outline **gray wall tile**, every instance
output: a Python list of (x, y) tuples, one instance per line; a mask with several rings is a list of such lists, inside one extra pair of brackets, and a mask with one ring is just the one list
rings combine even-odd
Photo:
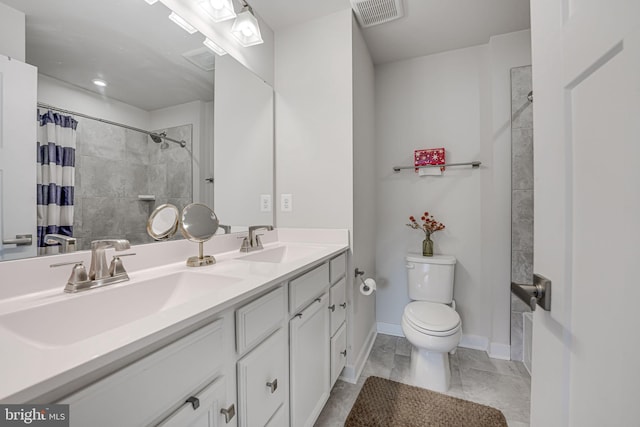
[(533, 190), (533, 129), (528, 128), (512, 129), (512, 190)]

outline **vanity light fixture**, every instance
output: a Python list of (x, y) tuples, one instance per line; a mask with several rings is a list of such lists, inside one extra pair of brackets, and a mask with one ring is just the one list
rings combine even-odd
[(150, 5), (151, 5), (155, 4), (158, 0), (144, 0)]
[(242, 46), (247, 47), (263, 43), (258, 22), (251, 7), (245, 1), (244, 3), (243, 11), (238, 14), (234, 23), (231, 29), (232, 33)]
[(172, 11), (168, 18), (171, 20), (190, 34), (193, 34), (198, 31), (195, 27), (188, 23), (185, 19), (173, 12)]
[(199, 0), (199, 5), (214, 22), (220, 22), (231, 19), (236, 17), (236, 15), (232, 0)]
[(219, 56), (224, 56), (227, 52), (222, 48), (210, 39), (206, 38), (203, 43), (204, 45)]
[(94, 79), (93, 78), (92, 83), (95, 85), (101, 87), (105, 87), (107, 86), (107, 82), (101, 79), (96, 79), (98, 78)]

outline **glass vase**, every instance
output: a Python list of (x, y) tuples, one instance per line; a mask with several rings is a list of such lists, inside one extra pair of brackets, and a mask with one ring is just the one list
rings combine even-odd
[(430, 238), (430, 236), (428, 236), (423, 240), (422, 249), (422, 255), (426, 257), (430, 257), (433, 256), (433, 242)]

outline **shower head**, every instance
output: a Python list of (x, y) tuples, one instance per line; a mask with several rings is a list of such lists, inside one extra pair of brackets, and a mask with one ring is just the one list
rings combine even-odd
[(153, 133), (149, 133), (149, 135), (154, 142), (156, 143), (160, 143), (162, 142), (164, 137), (166, 137), (166, 132), (163, 132), (159, 134)]

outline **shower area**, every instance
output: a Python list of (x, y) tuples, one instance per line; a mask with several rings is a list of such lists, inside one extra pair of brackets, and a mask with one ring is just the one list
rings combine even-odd
[[(511, 163), (512, 167), (511, 178), (511, 281), (523, 284), (532, 284), (533, 272), (533, 205), (534, 201), (533, 192), (534, 185), (533, 174), (533, 124), (532, 105), (533, 99), (531, 65), (511, 69)], [(531, 311), (528, 305), (511, 293), (511, 359), (525, 362), (525, 366), (531, 371)]]
[(153, 242), (146, 232), (146, 221), (155, 207), (169, 202), (181, 209), (192, 201), (192, 124), (151, 131), (178, 141), (184, 141), (184, 146), (153, 135), (152, 136), (113, 124), (87, 118), (75, 117), (78, 121), (77, 134), (73, 235), (77, 240), (77, 250), (88, 250), (92, 240), (111, 238), (125, 238), (133, 244)]

